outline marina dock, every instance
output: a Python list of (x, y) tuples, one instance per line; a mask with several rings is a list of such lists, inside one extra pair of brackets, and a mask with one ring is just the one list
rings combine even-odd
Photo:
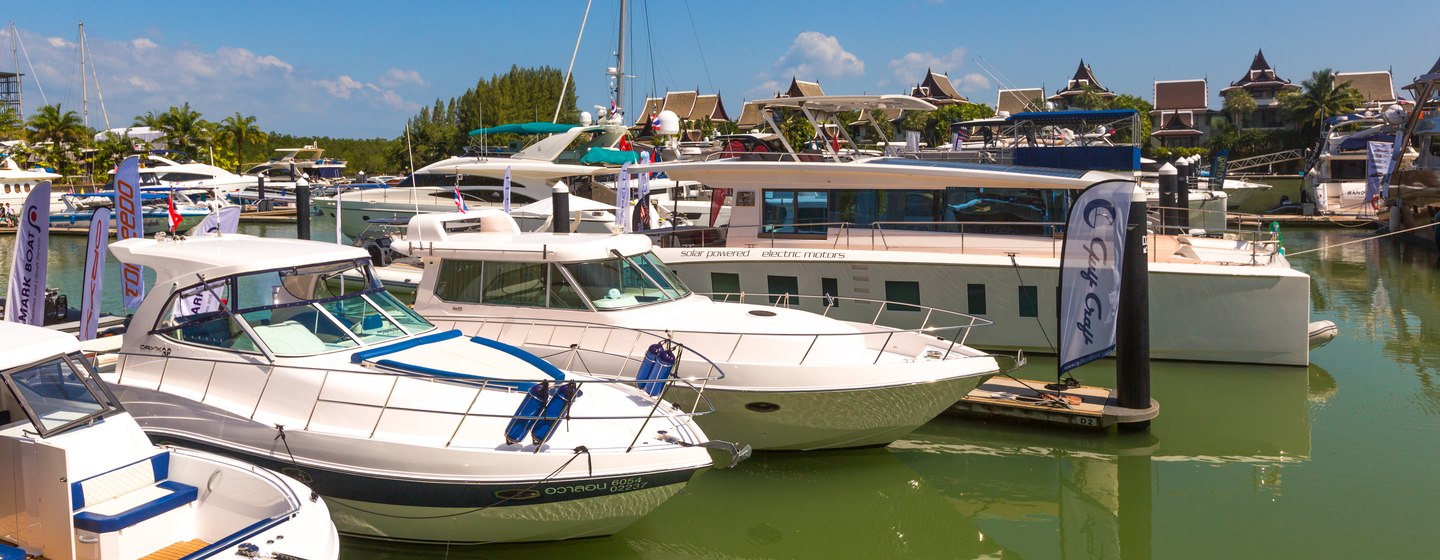
[[(293, 208), (261, 212), (251, 212), (241, 213), (240, 222), (259, 223), (292, 223), (297, 220), (296, 213)], [(88, 226), (65, 226), (52, 224), (49, 230), (51, 235), (74, 236), (87, 236), (89, 232)], [(12, 226), (2, 226), (0, 230), (0, 235), (15, 233), (17, 228)]]
[(1153, 398), (1149, 408), (1142, 410), (1119, 407), (1116, 390), (1100, 387), (1080, 386), (1059, 391), (1047, 389), (1045, 381), (1018, 379), (1006, 376), (995, 376), (978, 387), (950, 408), (949, 414), (990, 419), (998, 419), (1048, 425), (1103, 430), (1115, 425), (1153, 420), (1159, 413), (1159, 405)]

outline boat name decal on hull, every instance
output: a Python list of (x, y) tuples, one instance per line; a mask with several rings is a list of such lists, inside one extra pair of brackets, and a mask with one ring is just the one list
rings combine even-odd
[[(779, 250), (761, 250), (758, 256), (762, 258), (797, 258), (820, 259), (844, 259), (848, 257), (844, 252), (825, 251)], [(724, 249), (698, 250), (681, 250), (681, 257), (719, 258), (747, 258), (752, 256), (752, 249)]]

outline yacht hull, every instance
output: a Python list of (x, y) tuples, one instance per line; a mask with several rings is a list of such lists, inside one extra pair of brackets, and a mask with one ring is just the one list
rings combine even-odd
[[(946, 379), (933, 382), (859, 389), (807, 391), (745, 390), (713, 385), (703, 391), (715, 408), (716, 412), (696, 418), (706, 433), (723, 440), (741, 441), (758, 450), (811, 450), (885, 446), (905, 436), (943, 412), (994, 374), (985, 374)], [(666, 395), (667, 400), (679, 404), (694, 402), (696, 392), (675, 384)]]
[[(802, 295), (821, 286), (821, 277), (838, 279), (839, 296), (885, 299), (890, 285), (915, 283), (920, 296), (919, 304), (964, 312), (993, 321), (993, 325), (974, 330), (963, 343), (974, 347), (1044, 353), (1055, 353), (1058, 259), (944, 253), (839, 249), (826, 246), (823, 250), (789, 247), (781, 251), (762, 248), (668, 248), (655, 251), (690, 287), (699, 292), (713, 292), (712, 275), (738, 275), (740, 292), (769, 293), (768, 277), (796, 277)], [(1151, 356), (1158, 359), (1304, 366), (1308, 364), (1309, 276), (1284, 266), (1235, 266), (1151, 263), (1149, 272)], [(914, 314), (887, 312), (880, 316), (880, 323), (905, 328), (905, 321), (918, 321)], [(842, 307), (829, 311), (831, 317), (867, 321), (871, 318), (846, 315), (871, 311)], [(984, 310), (971, 306), (979, 300)]]

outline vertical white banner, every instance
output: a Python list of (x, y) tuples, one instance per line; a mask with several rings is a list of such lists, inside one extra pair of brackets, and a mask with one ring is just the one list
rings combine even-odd
[[(637, 175), (638, 185), (638, 193), (635, 206), (632, 212), (631, 231), (646, 231), (650, 229), (650, 188), (649, 183), (651, 174), (647, 171)], [(651, 152), (642, 150), (640, 157), (640, 164), (645, 165), (651, 164)]]
[[(115, 178), (117, 202), (117, 239), (144, 238), (139, 175), (139, 156), (130, 156), (121, 162), (117, 169)], [(123, 307), (131, 309), (138, 308), (144, 297), (144, 279), (141, 266), (125, 263), (122, 267), (122, 285)]]
[(51, 187), (50, 182), (44, 181), (35, 186), (27, 196), (20, 210), (6, 300), (5, 320), (20, 323), (43, 326), (44, 318), (44, 295), (47, 277), (50, 195)]
[(629, 226), (627, 221), (630, 199), (630, 193), (628, 164), (624, 164), (621, 168), (618, 177), (616, 187), (616, 212), (615, 221), (616, 225), (624, 227), (628, 232)]
[(1367, 145), (1366, 185), (1364, 199), (1369, 202), (1378, 196), (1382, 196), (1382, 190), (1386, 175), (1390, 171), (1393, 145), (1385, 142), (1369, 141)]
[(502, 202), (503, 210), (506, 214), (511, 214), (511, 194), (512, 190), (511, 181), (511, 167), (507, 165), (503, 181), (503, 198)]
[(82, 286), (82, 294), (79, 336), (79, 340), (93, 340), (97, 335), (106, 257), (106, 247), (108, 246), (111, 214), (109, 208), (97, 208), (92, 215), (86, 249), (85, 270)]
[(1115, 347), (1125, 234), (1132, 192), (1137, 186), (1130, 181), (1108, 181), (1090, 186), (1077, 196), (1068, 216), (1062, 253), (1060, 276), (1059, 361), (1059, 374), (1112, 353)]

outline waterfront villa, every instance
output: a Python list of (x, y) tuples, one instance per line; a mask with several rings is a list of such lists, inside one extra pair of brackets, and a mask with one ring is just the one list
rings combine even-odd
[(1264, 57), (1263, 50), (1259, 50), (1255, 56), (1249, 69), (1243, 77), (1220, 91), (1222, 98), (1233, 92), (1243, 90), (1249, 93), (1255, 101), (1256, 109), (1244, 117), (1238, 128), (1279, 128), (1285, 124), (1279, 109), (1278, 98), (1279, 94), (1286, 91), (1297, 91), (1301, 89), (1286, 79), (1280, 78)]

